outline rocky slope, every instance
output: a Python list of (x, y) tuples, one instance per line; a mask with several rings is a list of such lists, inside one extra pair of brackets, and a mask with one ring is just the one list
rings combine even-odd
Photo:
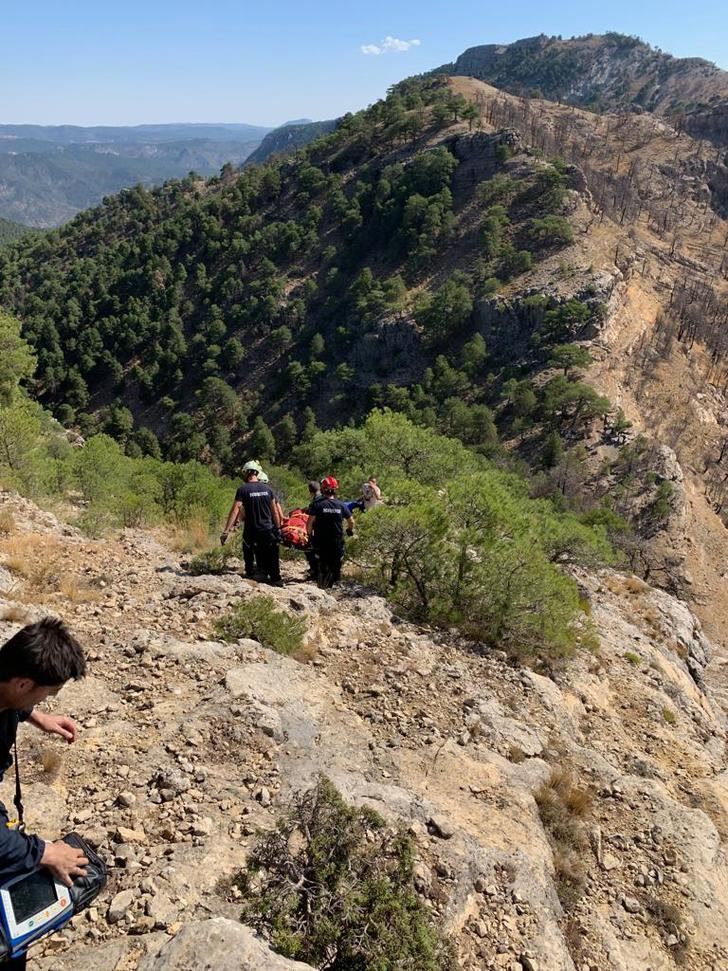
[[(463, 967), (591, 971), (688, 968), (697, 971), (726, 967), (728, 776), (725, 771), (725, 719), (711, 698), (722, 667), (686, 606), (634, 579), (611, 573), (579, 577), (601, 645), (549, 673), (512, 664), (503, 654), (402, 622), (383, 601), (351, 582), (333, 596), (301, 581), (299, 563), (284, 563), (290, 583), (274, 596), (308, 622), (308, 645), (300, 659), (279, 657), (251, 640), (228, 646), (214, 641), (210, 624), (230, 604), (261, 591), (237, 575), (191, 577), (162, 537), (129, 530), (112, 541), (90, 541), (27, 502), (5, 494), (1, 634), (8, 636), (23, 619), (51, 610), (66, 618), (87, 645), (92, 671), (83, 683), (69, 686), (54, 704), (82, 722), (80, 741), (70, 750), (24, 730), (20, 741), (31, 825), (50, 835), (74, 826), (97, 844), (112, 864), (110, 886), (94, 908), (34, 955), (36, 971), (190, 969), (222, 954), (220, 967), (296, 967), (271, 956), (236, 921), (240, 907), (226, 878), (242, 865), (257, 831), (270, 827), (287, 796), (326, 772), (350, 800), (370, 803), (391, 820), (403, 821), (417, 841), (417, 886), (456, 937)], [(580, 871), (580, 892), (565, 894), (566, 865)], [(591, 796), (581, 801), (559, 784), (569, 776)], [(557, 790), (569, 796), (557, 818), (547, 810)]]
[[(569, 215), (576, 230), (576, 244), (539, 265), (514, 287), (501, 291), (505, 299), (485, 301), (479, 309), (483, 331), (491, 348), (504, 331), (510, 344), (529, 341), (533, 319), (518, 312), (517, 297), (524, 292), (544, 293), (562, 302), (591, 293), (606, 308), (601, 322), (574, 335), (596, 359), (586, 378), (632, 421), (631, 436), (644, 435), (664, 454), (661, 475), (673, 483), (676, 501), (667, 528), (650, 539), (655, 561), (661, 565), (651, 579), (663, 585), (669, 573), (705, 624), (709, 637), (724, 647), (728, 615), (728, 589), (725, 583), (726, 533), (720, 514), (725, 471), (718, 461), (728, 422), (724, 338), (725, 330), (720, 323), (697, 339), (676, 337), (666, 324), (677, 296), (693, 286), (714, 292), (717, 306), (723, 307), (728, 293), (725, 274), (726, 198), (713, 193), (704, 178), (715, 149), (646, 116), (633, 116), (617, 126), (581, 110), (511, 97), (473, 78), (453, 78), (452, 88), (479, 106), (483, 117), (498, 126), (509, 122), (573, 164), (575, 186), (581, 173), (584, 186)], [(595, 465), (608, 461), (613, 454), (596, 429), (586, 445)], [(463, 132), (463, 148), (479, 139)]]

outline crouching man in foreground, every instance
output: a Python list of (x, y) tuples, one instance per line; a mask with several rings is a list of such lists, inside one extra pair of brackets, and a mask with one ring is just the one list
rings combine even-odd
[[(86, 662), (80, 645), (59, 619), (48, 618), (23, 628), (0, 648), (0, 780), (13, 763), (13, 749), (19, 722), (27, 721), (43, 732), (58, 735), (70, 744), (76, 740), (77, 727), (70, 717), (33, 710), (35, 705), (56, 694), (70, 678), (79, 679), (85, 675)], [(39, 866), (46, 867), (59, 882), (70, 887), (75, 878), (84, 875), (87, 860), (81, 851), (62, 841), (47, 842), (38, 836), (26, 834), (10, 824), (6, 807), (0, 802), (0, 885), (20, 874), (29, 872)], [(25, 956), (0, 964), (0, 971), (24, 969), (26, 965)]]

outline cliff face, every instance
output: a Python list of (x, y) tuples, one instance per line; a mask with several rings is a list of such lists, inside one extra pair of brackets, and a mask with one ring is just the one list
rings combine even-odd
[(510, 92), (537, 94), (548, 99), (604, 110), (645, 110), (674, 120), (695, 137), (707, 139), (719, 145), (728, 144), (728, 73), (699, 58), (677, 59), (636, 39), (615, 34), (589, 36), (567, 40), (543, 35), (518, 41), (509, 45), (485, 45), (469, 48), (457, 58), (450, 73), (475, 77)]
[(323, 772), (356, 804), (365, 803), (408, 828), (417, 846), (416, 885), (457, 940), (462, 968), (623, 971), (723, 968), (728, 959), (724, 931), (728, 917), (728, 871), (722, 847), (728, 831), (724, 719), (712, 701), (711, 647), (687, 606), (637, 580), (608, 572), (577, 576), (601, 645), (548, 673), (513, 664), (501, 653), (397, 620), (384, 601), (352, 582), (334, 596), (302, 581), (299, 563), (285, 563), (289, 587), (271, 591), (281, 606), (306, 619), (308, 644), (302, 661), (278, 656), (252, 640), (222, 645), (211, 634), (211, 622), (231, 604), (261, 592), (237, 574), (190, 577), (177, 555), (150, 533), (128, 530), (111, 542), (89, 541), (25, 501), (4, 494), (3, 509), (14, 530), (0, 543), (0, 558), (12, 567), (21, 547), (30, 560), (63, 548), (66, 594), (45, 586), (43, 603), (5, 573), (0, 636), (14, 632), (23, 616), (57, 611), (79, 632), (90, 654), (90, 677), (66, 689), (53, 705), (82, 721), (80, 740), (71, 748), (42, 743), (29, 728), (20, 733), (30, 825), (49, 836), (76, 826), (101, 849), (111, 865), (110, 887), (91, 913), (35, 952), (37, 971), (95, 971), (99, 968), (181, 971), (215, 958), (221, 968), (287, 968), (237, 923), (241, 903), (224, 879), (242, 866), (259, 830), (268, 830), (291, 793), (306, 788)]

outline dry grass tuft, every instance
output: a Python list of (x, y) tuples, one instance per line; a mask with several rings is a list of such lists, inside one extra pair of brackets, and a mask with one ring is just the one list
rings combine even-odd
[(646, 607), (641, 612), (641, 616), (653, 633), (660, 635), (662, 631), (662, 620), (660, 614), (652, 608)]
[(671, 638), (667, 644), (667, 648), (683, 660), (687, 659), (689, 655), (688, 647), (676, 638)]
[(572, 910), (583, 893), (586, 879), (586, 861), (589, 851), (589, 843), (585, 823), (593, 804), (593, 795), (589, 790), (578, 786), (570, 769), (559, 766), (553, 768), (550, 777), (534, 794), (541, 820), (552, 847), (558, 895), (565, 910)]
[(302, 664), (309, 664), (314, 660), (318, 653), (315, 645), (308, 644), (292, 654), (293, 659)]
[(654, 924), (666, 938), (673, 936), (678, 939), (678, 944), (671, 948), (671, 953), (677, 964), (683, 964), (686, 957), (689, 939), (685, 929), (685, 925), (681, 911), (672, 902), (656, 897), (648, 897), (645, 902), (645, 907)]
[(580, 960), (584, 957), (587, 940), (586, 934), (583, 928), (575, 918), (567, 918), (564, 924), (563, 933), (566, 944), (570, 955), (577, 967), (581, 966)]
[(29, 611), (21, 603), (9, 603), (0, 609), (0, 619), (14, 623), (20, 623), (24, 625), (29, 622), (30, 616)]
[(94, 589), (72, 574), (61, 578), (59, 585), (59, 592), (68, 600), (73, 603), (86, 603), (98, 600), (99, 595), (99, 591)]
[(210, 544), (210, 532), (208, 520), (201, 518), (194, 518), (184, 525), (171, 527), (166, 533), (167, 543), (172, 550), (183, 553), (196, 553), (208, 548)]
[(5, 508), (0, 509), (0, 536), (5, 537), (14, 533), (16, 529), (16, 523), (14, 514), (11, 509)]
[(628, 593), (635, 596), (644, 592), (649, 589), (647, 584), (642, 580), (634, 576), (630, 576), (623, 579), (623, 590)]
[(59, 773), (63, 762), (63, 758), (61, 754), (57, 749), (43, 748), (40, 753), (40, 761), (44, 774), (54, 780)]
[(73, 552), (63, 545), (54, 537), (39, 536), (35, 534), (14, 535), (0, 541), (0, 560), (8, 570), (19, 578), (18, 588), (14, 594), (15, 599), (30, 602), (42, 600), (46, 595), (60, 592), (73, 602), (82, 602), (93, 598), (90, 589), (73, 574)]

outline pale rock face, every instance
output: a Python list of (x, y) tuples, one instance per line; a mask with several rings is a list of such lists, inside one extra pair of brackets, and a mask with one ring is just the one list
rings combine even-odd
[(157, 955), (146, 957), (139, 966), (138, 971), (201, 971), (206, 968), (222, 971), (302, 971), (311, 971), (311, 965), (285, 959), (274, 953), (248, 928), (225, 918), (215, 918), (210, 920), (186, 925), (171, 942), (162, 947)]

